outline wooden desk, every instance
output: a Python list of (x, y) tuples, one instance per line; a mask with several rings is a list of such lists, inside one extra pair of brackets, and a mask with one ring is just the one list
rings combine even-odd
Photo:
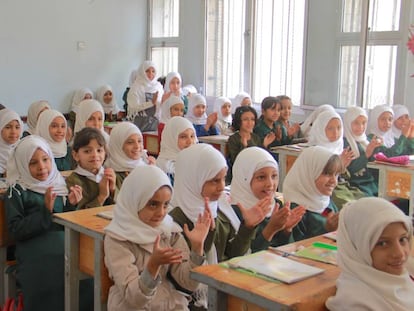
[(212, 135), (210, 136), (204, 136), (198, 137), (199, 142), (206, 143), (210, 144), (218, 150), (225, 156), (229, 155), (228, 154), (228, 149), (227, 144), (229, 137), (230, 136), (224, 135)]
[(279, 146), (271, 148), (271, 151), (279, 155), (278, 159), (279, 169), (279, 182), (278, 191), (283, 192), (283, 182), (285, 177), (292, 166), (296, 159), (300, 154), (303, 148), (298, 145), (282, 145), (284, 146)]
[(87, 276), (94, 276), (94, 311), (106, 310), (106, 302), (109, 289), (112, 283), (108, 277), (108, 273), (103, 261), (103, 249), (104, 227), (108, 225), (110, 221), (95, 215), (99, 212), (113, 209), (113, 205), (108, 206), (86, 209), (70, 212), (54, 214), (54, 222), (63, 225), (65, 229), (65, 311), (71, 311), (78, 310), (79, 302), (79, 281)]
[[(282, 310), (311, 311), (326, 310), (325, 303), (327, 298), (335, 294), (336, 289), (335, 282), (340, 272), (337, 266), (323, 263), (303, 258), (295, 258), (291, 257), (289, 258), (326, 270), (321, 274), (289, 285), (281, 283), (267, 281), (220, 265), (215, 265), (201, 266), (194, 269), (191, 274), (192, 278), (209, 286), (208, 292), (209, 300), (208, 310), (218, 311), (231, 310)], [(311, 244), (316, 241), (333, 244), (334, 242), (322, 236), (318, 236), (310, 239), (297, 242), (292, 244), (306, 246)]]
[(155, 156), (159, 156), (158, 155), (160, 151), (160, 146), (158, 137), (158, 133), (157, 131), (153, 131), (151, 132), (144, 132), (142, 133), (144, 142), (144, 148), (147, 149), (149, 155)]
[(394, 197), (401, 198), (409, 200), (409, 216), (413, 216), (414, 206), (413, 195), (414, 197), (414, 165), (405, 166), (399, 165), (395, 165), (390, 163), (378, 162), (369, 162), (367, 166), (372, 169), (376, 169), (379, 171), (378, 190), (378, 196), (389, 199), (390, 197)]

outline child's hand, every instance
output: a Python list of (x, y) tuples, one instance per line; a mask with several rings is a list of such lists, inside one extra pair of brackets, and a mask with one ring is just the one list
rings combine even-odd
[(270, 217), (269, 221), (265, 227), (262, 232), (263, 237), (268, 241), (271, 241), (274, 235), (285, 228), (287, 220), (290, 214), (290, 204), (286, 205), (285, 206), (284, 208), (280, 208), (279, 204), (277, 203), (276, 202), (272, 213)]
[(156, 164), (156, 160), (155, 157), (151, 156), (148, 156), (147, 159), (147, 164), (151, 165), (155, 165)]
[(344, 149), (340, 156), (342, 164), (343, 164), (344, 169), (347, 168), (352, 161), (355, 157), (353, 152), (350, 147), (348, 147)]
[(82, 199), (83, 197), (82, 190), (81, 186), (77, 185), (75, 185), (70, 187), (70, 191), (68, 195), (68, 199), (71, 205), (75, 205), (79, 203)]
[(158, 91), (154, 93), (153, 92), (152, 103), (155, 107), (156, 106), (158, 97)]
[(383, 144), (383, 142), (382, 138), (379, 137), (374, 135), (368, 145), (365, 152), (366, 153), (366, 157), (369, 158), (373, 155), (375, 149)]
[(104, 177), (106, 177), (109, 182), (109, 189), (111, 192), (115, 191), (116, 185), (116, 175), (113, 169), (111, 168), (105, 168), (104, 171)]
[(55, 200), (57, 196), (57, 194), (55, 193), (53, 193), (53, 187), (48, 187), (46, 191), (44, 197), (45, 202), (45, 206), (52, 214), (53, 212), (53, 211)]
[(65, 138), (67, 143), (69, 143), (73, 136), (73, 132), (71, 127), (69, 125), (66, 130), (66, 136)]
[(326, 231), (329, 232), (337, 230), (338, 227), (339, 213), (330, 212), (327, 217), (325, 227)]
[(282, 130), (281, 126), (276, 126), (275, 129), (276, 140), (281, 141), (282, 139)]
[(193, 230), (190, 231), (187, 225), (188, 224), (184, 224), (184, 233), (191, 242), (191, 249), (200, 256), (204, 255), (203, 254), (204, 242), (208, 234), (212, 220), (211, 215), (206, 209), (203, 213), (199, 215), (197, 221), (194, 226)]
[(265, 148), (269, 148), (268, 147), (276, 138), (276, 134), (274, 132), (270, 132), (264, 137), (263, 141), (263, 145)]
[(97, 198), (101, 206), (102, 205), (103, 205), (106, 199), (110, 196), (109, 181), (105, 175), (99, 183), (99, 193), (98, 198)]
[(410, 129), (409, 131), (408, 138), (414, 138), (414, 119), (411, 119), (408, 127)]
[[(287, 219), (285, 226), (284, 231), (288, 233), (291, 233), (294, 227), (299, 223), (303, 216), (306, 212), (306, 210), (304, 206), (297, 206), (297, 207), (292, 210), (291, 210), (290, 214)], [(290, 202), (286, 202), (285, 207), (288, 207), (288, 205), (290, 210)]]
[(297, 133), (299, 132), (300, 128), (300, 124), (298, 123), (294, 123), (294, 124), (290, 126), (288, 124), (287, 129), (287, 134), (289, 137), (293, 136)]
[(271, 208), (270, 209), (271, 202), (272, 204), (273, 197), (269, 196), (262, 199), (257, 202), (257, 204), (250, 208), (244, 208), (239, 202), (237, 205), (239, 208), (241, 213), (244, 220), (244, 223), (247, 228), (252, 228), (261, 223), (269, 212)]
[(209, 205), (209, 201), (208, 197), (204, 197), (204, 213), (208, 214), (210, 219), (211, 219), (210, 226), (210, 230), (213, 231), (215, 230), (215, 220), (211, 212)]
[(218, 119), (218, 113), (216, 112), (211, 113), (207, 118), (206, 125), (206, 130), (208, 130), (213, 126), (215, 125)]
[(147, 264), (147, 268), (150, 273), (155, 280), (159, 272), (161, 265), (168, 264), (177, 264), (182, 262), (182, 253), (180, 249), (175, 249), (171, 247), (162, 248), (159, 244), (160, 236), (158, 235), (154, 243), (152, 255), (150, 257)]

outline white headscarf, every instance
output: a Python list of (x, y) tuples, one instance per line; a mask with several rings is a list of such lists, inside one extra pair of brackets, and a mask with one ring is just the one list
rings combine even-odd
[(180, 134), (184, 131), (191, 128), (194, 132), (195, 137), (197, 142), (196, 132), (192, 123), (188, 119), (179, 116), (175, 116), (170, 119), (166, 124), (163, 131), (160, 145), (160, 152), (157, 158), (156, 162), (157, 166), (161, 168), (164, 172), (169, 173), (174, 173), (174, 171), (170, 171), (171, 167), (167, 164), (172, 161), (175, 162), (178, 154), (180, 150), (178, 146), (178, 138)]
[(364, 116), (368, 120), (368, 116), (366, 112), (363, 108), (359, 107), (349, 107), (344, 115), (344, 136), (347, 140), (356, 158), (359, 158), (360, 154), (357, 143), (361, 144), (364, 150), (365, 150), (369, 143), (365, 132), (359, 136), (354, 135), (352, 128), (352, 122), (356, 120), (360, 116)]
[(311, 146), (303, 150), (292, 166), (284, 180), (283, 187), (283, 196), (286, 201), (293, 202), (303, 206), (308, 210), (317, 213), (322, 213), (329, 204), (330, 200), (329, 196), (322, 195), (317, 188), (314, 181), (321, 175), (328, 161), (333, 154), (333, 153), (324, 147), (316, 146)]
[[(343, 151), (344, 147), (343, 146), (343, 127), (342, 120), (339, 114), (332, 110), (327, 110), (320, 113), (315, 120), (309, 132), (308, 140), (310, 145), (316, 145), (325, 147), (333, 153), (340, 155)], [(330, 142), (325, 132), (327, 126), (330, 120), (338, 118), (341, 124), (341, 129), (339, 138), (335, 142)]]
[(197, 92), (197, 90), (195, 86), (190, 84), (186, 85), (182, 88), (182, 93), (186, 96), (187, 96), (191, 94), (196, 94)]
[[(65, 181), (61, 174), (58, 170), (55, 163), (53, 154), (47, 142), (41, 137), (34, 135), (29, 135), (19, 141), (12, 153), (7, 163), (7, 175), (6, 179), (8, 184), (13, 187), (18, 183), (23, 189), (27, 189), (39, 193), (44, 194), (49, 187), (53, 187), (53, 192), (60, 196), (67, 196), (68, 192)], [(35, 151), (40, 148), (50, 157), (52, 168), (46, 181), (40, 181), (31, 176), (29, 167), (29, 163)]]
[[(173, 78), (178, 78), (180, 82), (180, 86), (182, 83), (182, 79), (180, 73), (176, 72), (169, 72), (166, 77), (166, 79), (164, 87), (165, 92), (170, 92), (170, 83)], [(181, 94), (181, 89), (180, 92)]]
[(61, 141), (62, 142), (57, 142), (50, 136), (49, 127), (55, 118), (59, 117), (63, 118), (64, 121), (67, 127), (66, 120), (62, 113), (56, 110), (49, 109), (43, 112), (39, 117), (38, 123), (36, 129), (36, 135), (40, 136), (46, 140), (51, 148), (52, 152), (53, 152), (54, 158), (61, 158), (66, 156), (67, 152), (67, 147), (66, 138)]
[(41, 100), (35, 102), (31, 104), (28, 110), (27, 120), (27, 124), (28, 128), (27, 130), (30, 134), (34, 134), (40, 113), (44, 108), (51, 109), (49, 102), (45, 100)]
[[(265, 167), (270, 167), (275, 168), (279, 173), (279, 168), (277, 163), (270, 153), (263, 149), (258, 147), (248, 147), (250, 148), (243, 149), (237, 156), (232, 168), (232, 175), (233, 177), (231, 183), (231, 200), (232, 204), (241, 203), (244, 208), (252, 208), (259, 200), (253, 193), (251, 189), (251, 182), (255, 172)], [(271, 208), (273, 209), (275, 203), (271, 202)], [(270, 216), (272, 211), (270, 211), (268, 216)]]
[(171, 117), (171, 110), (170, 112), (171, 107), (177, 104), (182, 104), (184, 108), (184, 103), (182, 99), (179, 97), (174, 95), (170, 95), (168, 99), (162, 104), (161, 109), (161, 122), (163, 123), (167, 123), (167, 122)]
[[(99, 88), (96, 93), (96, 98), (101, 104), (103, 108), (105, 113), (108, 113), (117, 114), (120, 110), (117, 103), (115, 95), (111, 86), (109, 85), (104, 85)], [(110, 103), (108, 104), (104, 102), (104, 94), (109, 90), (112, 94), (112, 99)]]
[[(204, 183), (209, 180), (215, 177), (222, 169), (227, 167), (226, 161), (223, 155), (215, 148), (208, 144), (195, 144), (181, 151), (178, 155), (175, 168), (174, 193), (172, 203), (173, 207), (179, 207), (187, 217), (194, 223), (196, 222), (198, 217), (204, 210), (204, 199), (201, 194)], [(214, 219), (217, 215), (217, 201), (210, 201), (210, 209)]]
[(129, 87), (131, 87), (135, 81), (137, 77), (138, 73), (138, 69), (134, 69), (136, 70), (132, 70), (130, 74), (129, 81)]
[[(20, 125), (20, 138), (23, 131), (23, 123), (19, 115), (15, 112), (7, 108), (3, 108), (5, 109), (0, 110), (0, 131), (2, 131), (5, 126), (10, 122), (14, 120), (18, 121)], [(9, 144), (5, 142), (0, 134), (0, 173), (4, 173), (6, 171), (6, 167), (7, 161), (12, 151), (15, 147), (19, 141), (13, 144)]]
[[(142, 134), (138, 127), (134, 124), (129, 122), (122, 122), (115, 125), (110, 133), (110, 137), (108, 145), (108, 158), (106, 161), (106, 166), (114, 169), (115, 172), (119, 172), (132, 171), (136, 167), (142, 165), (146, 165), (142, 158), (137, 159), (139, 160), (134, 160), (128, 157), (123, 150), (123, 146), (125, 142), (131, 135), (136, 134), (140, 137), (142, 141)], [(142, 151), (144, 148), (142, 143), (141, 143)]]
[(186, 116), (192, 123), (198, 125), (202, 124), (206, 124), (207, 119), (207, 115), (206, 112), (200, 117), (196, 117), (194, 114), (194, 108), (198, 105), (204, 105), (207, 111), (207, 105), (206, 100), (204, 96), (200, 94), (193, 94), (189, 97), (188, 110)]
[(318, 115), (324, 111), (331, 111), (335, 112), (335, 110), (332, 105), (325, 104), (324, 105), (318, 106), (305, 120), (301, 125), (301, 131), (306, 139), (309, 135), (309, 132), (311, 129), (313, 123), (316, 119)]
[(386, 132), (383, 132), (379, 129), (378, 124), (378, 120), (381, 114), (385, 112), (390, 112), (393, 117), (394, 113), (391, 107), (386, 105), (379, 105), (375, 107), (370, 111), (369, 120), (368, 133), (382, 138), (383, 140), (384, 146), (389, 147), (387, 148), (392, 147), (395, 143), (394, 137), (393, 133), (391, 129)]
[(236, 95), (232, 102), (231, 110), (232, 114), (234, 114), (237, 108), (241, 106), (241, 104), (245, 98), (249, 98), (251, 101), (251, 96), (246, 92), (240, 92), (240, 93)]
[(218, 114), (218, 119), (231, 124), (232, 122), (232, 116), (231, 112), (228, 116), (224, 117), (221, 110), (222, 106), (226, 103), (230, 103), (231, 106), (229, 107), (232, 107), (232, 104), (229, 98), (225, 97), (219, 97), (215, 100), (214, 107), (214, 112), (217, 112)]
[[(408, 232), (410, 247), (412, 243), (413, 230), (411, 219), (403, 214), (397, 207), (384, 199), (371, 197), (372, 198), (363, 198), (345, 205), (340, 213), (337, 237), (338, 253), (337, 258), (341, 273), (337, 281), (337, 290), (336, 295), (328, 299), (326, 305), (331, 311), (352, 310), (388, 310), (399, 311), (414, 310), (414, 284), (408, 271), (402, 275), (394, 275), (375, 269), (372, 265), (371, 252), (386, 226), (392, 223), (399, 222), (403, 223)], [(414, 260), (410, 257), (409, 261)]]
[(81, 130), (82, 129), (86, 127), (86, 123), (92, 114), (96, 112), (100, 112), (102, 115), (102, 127), (99, 129), (107, 142), (109, 141), (109, 136), (105, 131), (103, 126), (103, 122), (105, 118), (105, 116), (104, 111), (101, 104), (96, 100), (92, 99), (87, 99), (89, 100), (83, 100), (80, 105), (79, 108), (76, 118), (75, 124), (74, 131), (75, 134)]
[(404, 115), (406, 115), (411, 116), (407, 107), (403, 105), (393, 105), (392, 107), (394, 114), (394, 121), (392, 127), (392, 131), (395, 138), (397, 139), (399, 138), (401, 134), (401, 130), (397, 128), (394, 124), (397, 119)]
[(156, 166), (139, 166), (134, 169), (125, 179), (117, 198), (117, 202), (114, 208), (114, 216), (111, 222), (105, 229), (106, 232), (111, 232), (122, 237), (126, 240), (142, 245), (153, 243), (158, 235), (170, 236), (172, 232), (182, 232), (181, 228), (173, 222), (172, 218), (167, 214), (160, 225), (157, 227), (153, 227), (143, 222), (138, 216), (138, 212), (144, 208), (148, 202), (161, 187), (166, 186), (172, 189), (169, 179), (165, 173)]
[(78, 113), (79, 106), (81, 102), (82, 101), (84, 100), (86, 95), (89, 94), (90, 94), (92, 99), (93, 99), (93, 92), (88, 88), (82, 88), (80, 89), (75, 91), (74, 96), (73, 94), (71, 109), (73, 112)]

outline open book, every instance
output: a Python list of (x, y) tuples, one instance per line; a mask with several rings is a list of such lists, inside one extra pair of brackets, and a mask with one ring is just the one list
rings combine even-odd
[(308, 265), (280, 256), (269, 251), (261, 251), (256, 253), (240, 257), (234, 258), (228, 262), (230, 268), (234, 268), (247, 270), (248, 272), (284, 282), (290, 284), (322, 273), (325, 270)]

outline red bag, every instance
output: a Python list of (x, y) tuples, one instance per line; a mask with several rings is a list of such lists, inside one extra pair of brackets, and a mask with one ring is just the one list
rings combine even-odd
[(23, 311), (23, 297), (22, 293), (19, 293), (18, 295), (17, 302), (16, 304), (16, 299), (13, 297), (11, 297), (7, 298), (3, 307), (2, 309), (0, 306), (0, 311)]

